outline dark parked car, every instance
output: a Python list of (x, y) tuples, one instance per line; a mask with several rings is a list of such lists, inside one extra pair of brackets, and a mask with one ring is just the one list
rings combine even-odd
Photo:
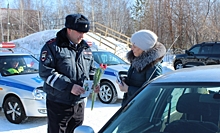
[(197, 66), (210, 65), (220, 64), (220, 42), (202, 42), (204, 43), (193, 45), (190, 49), (185, 51), (185, 54), (179, 54), (175, 56), (174, 61), (174, 69), (177, 69), (191, 67)]
[[(105, 125), (100, 129), (99, 133), (216, 133), (220, 131), (219, 125), (220, 119), (220, 92), (219, 94), (220, 86), (220, 65), (210, 65), (206, 66), (202, 66), (195, 68), (187, 68), (174, 71), (163, 75), (145, 84), (126, 105), (121, 107)], [(75, 129), (74, 133), (93, 133), (92, 128), (88, 126), (80, 126)]]

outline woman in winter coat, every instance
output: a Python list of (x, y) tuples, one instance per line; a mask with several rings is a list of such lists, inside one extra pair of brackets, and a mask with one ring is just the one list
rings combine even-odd
[(124, 98), (122, 102), (122, 107), (126, 102), (144, 83), (144, 82), (149, 81), (162, 74), (162, 68), (161, 63), (162, 59), (166, 53), (166, 49), (165, 46), (157, 41), (158, 37), (155, 33), (149, 30), (140, 30), (132, 35), (131, 40), (132, 45), (131, 49), (132, 50), (127, 53), (127, 59), (131, 64), (130, 69), (129, 67), (127, 78), (123, 79), (123, 84), (119, 84), (119, 87), (122, 92), (124, 92)]

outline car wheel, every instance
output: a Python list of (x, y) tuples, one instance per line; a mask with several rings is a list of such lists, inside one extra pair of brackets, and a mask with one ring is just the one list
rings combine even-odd
[(11, 123), (18, 124), (27, 119), (24, 109), (24, 108), (21, 102), (17, 97), (11, 96), (12, 97), (8, 97), (5, 101), (3, 106), (5, 117), (6, 115), (7, 120), (11, 122)]
[(174, 65), (175, 70), (180, 69), (184, 68), (183, 67), (183, 65), (181, 61), (176, 61)]
[(98, 94), (99, 100), (103, 103), (107, 104), (111, 103), (115, 103), (117, 99), (117, 94), (115, 88), (110, 82), (105, 81), (101, 83), (100, 86), (100, 92)]

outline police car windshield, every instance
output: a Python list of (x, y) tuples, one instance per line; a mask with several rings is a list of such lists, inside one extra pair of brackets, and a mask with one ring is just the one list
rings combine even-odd
[(110, 52), (102, 52), (98, 51), (98, 52), (93, 51), (93, 56), (95, 61), (99, 64), (115, 65), (122, 64), (127, 64), (126, 62), (116, 55)]
[(14, 75), (20, 75), (29, 74), (38, 73), (38, 68), (39, 62), (33, 56), (29, 55), (1, 55), (0, 58), (0, 69), (1, 75), (5, 76)]

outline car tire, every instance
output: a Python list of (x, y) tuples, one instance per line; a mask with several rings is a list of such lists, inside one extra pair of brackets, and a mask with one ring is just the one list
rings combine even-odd
[(183, 65), (181, 61), (176, 61), (174, 64), (174, 68), (175, 70), (183, 68)]
[(115, 103), (117, 99), (117, 95), (115, 87), (109, 82), (107, 81), (103, 81), (105, 82), (101, 82), (100, 87), (100, 92), (98, 93), (98, 97), (101, 102), (107, 104), (111, 103)]
[(26, 120), (27, 120), (26, 114), (25, 113), (24, 108), (21, 102), (18, 98), (14, 96), (12, 96), (8, 97), (5, 101), (3, 106), (4, 112), (4, 113), (8, 121), (15, 124), (18, 124)]

